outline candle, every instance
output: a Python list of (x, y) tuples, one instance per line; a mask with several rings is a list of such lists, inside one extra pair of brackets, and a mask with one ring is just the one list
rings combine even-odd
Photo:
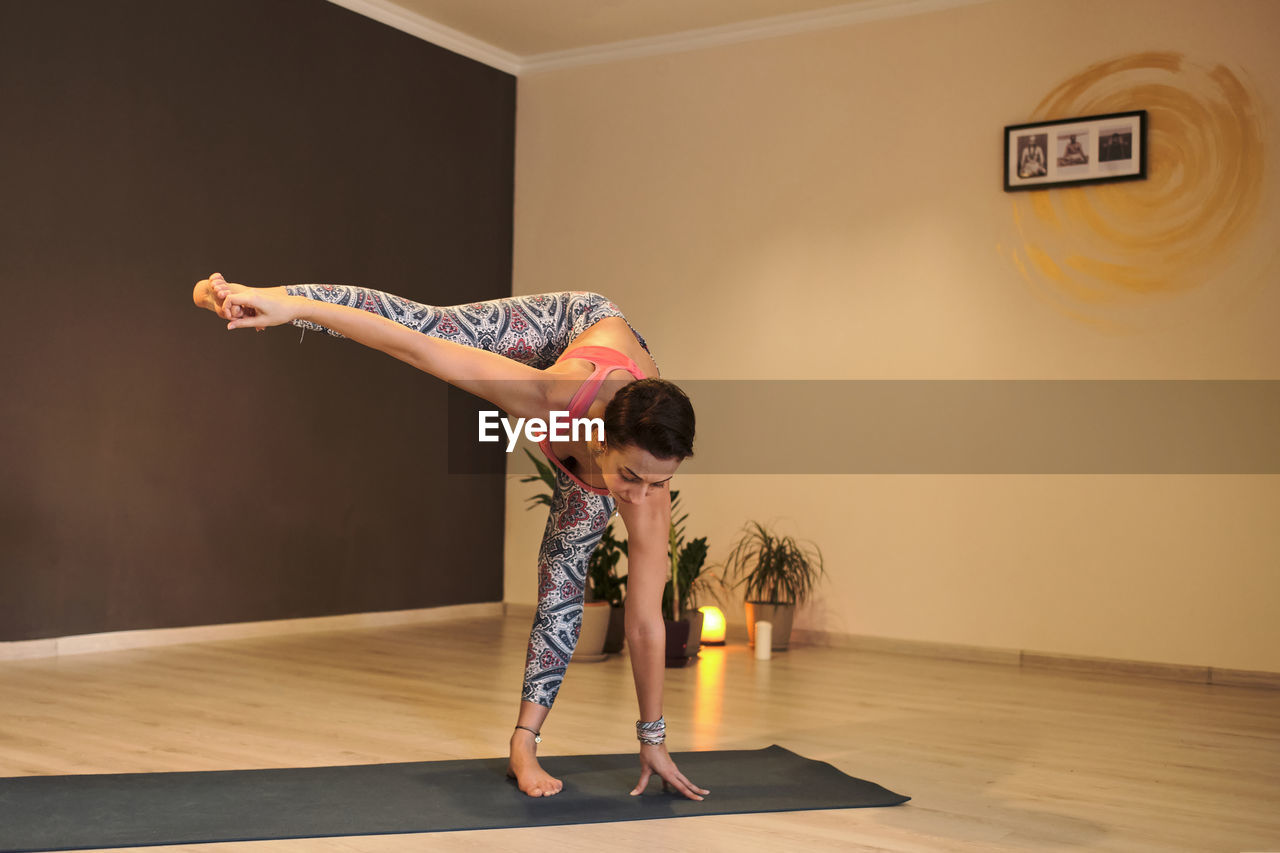
[(769, 660), (771, 656), (772, 640), (772, 626), (770, 622), (766, 621), (757, 621), (755, 624), (755, 658), (758, 660)]

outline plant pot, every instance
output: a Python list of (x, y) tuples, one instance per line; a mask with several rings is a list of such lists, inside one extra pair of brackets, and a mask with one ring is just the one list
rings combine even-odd
[(690, 659), (698, 657), (701, 646), (701, 637), (704, 615), (696, 609), (685, 611), (682, 618), (690, 624), (686, 655)]
[(581, 662), (597, 662), (605, 660), (607, 656), (603, 651), (609, 624), (611, 608), (607, 601), (585, 602), (583, 610), (582, 624), (573, 660)]
[(625, 608), (621, 606), (610, 607), (611, 612), (603, 652), (608, 653), (621, 653), (625, 639)]
[(744, 602), (750, 646), (755, 647), (755, 622), (760, 621), (770, 622), (772, 626), (772, 637), (771, 650), (776, 651), (784, 651), (788, 648), (795, 608), (793, 604), (769, 604), (754, 602)]
[(664, 620), (666, 631), (666, 666), (670, 668), (677, 668), (686, 666), (689, 661), (687, 652), (690, 626), (688, 621), (680, 621)]

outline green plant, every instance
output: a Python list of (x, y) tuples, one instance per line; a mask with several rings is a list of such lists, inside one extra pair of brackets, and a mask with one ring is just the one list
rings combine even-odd
[(607, 601), (612, 606), (617, 607), (622, 605), (624, 590), (627, 580), (626, 575), (619, 575), (617, 569), (620, 559), (627, 554), (627, 543), (625, 539), (619, 540), (614, 537), (612, 520), (606, 527), (599, 543), (590, 556), (588, 564), (589, 598), (594, 601)]
[(724, 563), (724, 573), (732, 585), (744, 587), (746, 601), (769, 604), (799, 604), (806, 600), (825, 574), (821, 552), (814, 543), (799, 543), (793, 537), (776, 534), (757, 521), (744, 527), (744, 534), (728, 555)]
[(680, 512), (678, 491), (673, 490), (671, 494), (671, 524), (669, 530), (669, 542), (670, 576), (664, 589), (662, 605), (664, 618), (674, 621), (679, 619), (682, 613), (689, 609), (696, 595), (708, 586), (709, 578), (703, 574), (707, 553), (707, 537), (699, 537), (685, 542), (685, 523), (689, 514)]
[(533, 505), (525, 509), (531, 509), (541, 504), (550, 508), (556, 484), (555, 472), (550, 463), (538, 458), (525, 447), (525, 452), (535, 466), (537, 474), (522, 478), (520, 482), (525, 483), (535, 483), (540, 482), (550, 489), (550, 493), (537, 493), (526, 500)]

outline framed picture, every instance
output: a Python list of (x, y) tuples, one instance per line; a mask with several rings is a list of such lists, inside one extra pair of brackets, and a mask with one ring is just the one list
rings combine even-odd
[(1147, 111), (1135, 111), (1009, 126), (1005, 128), (1004, 151), (1004, 191), (1026, 190), (1077, 184), (1142, 179), (1147, 177), (1146, 148)]

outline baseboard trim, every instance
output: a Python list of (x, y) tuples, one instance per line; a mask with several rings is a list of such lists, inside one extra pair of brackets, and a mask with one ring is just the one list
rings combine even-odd
[(1021, 665), (1030, 669), (1041, 669), (1178, 681), (1183, 682), (1209, 684), (1210, 667), (1159, 663), (1040, 652), (1023, 651)]
[(536, 605), (531, 604), (527, 604), (504, 602), (502, 606), (504, 616), (521, 618), (522, 619), (532, 620), (536, 613)]
[(1145, 679), (1156, 679), (1226, 686), (1259, 688), (1280, 690), (1280, 673), (1117, 659), (915, 640), (800, 629), (794, 629), (792, 643), (847, 648), (869, 652), (905, 655), (938, 659), (1017, 666), (1029, 669), (1040, 669)]
[(1210, 667), (1209, 672), (1209, 684), (1242, 687), (1254, 687), (1280, 690), (1280, 673), (1260, 671), (1236, 670)]
[(802, 629), (792, 629), (793, 642), (803, 645), (833, 646), (871, 652), (906, 655), (959, 661), (1019, 665), (1021, 654), (1018, 650), (872, 636)]
[(0, 642), (0, 661), (22, 660), (192, 643), (393, 626), (398, 625), (501, 616), (504, 606), (501, 601), (396, 611), (347, 614), (320, 617), (101, 633), (25, 641)]

